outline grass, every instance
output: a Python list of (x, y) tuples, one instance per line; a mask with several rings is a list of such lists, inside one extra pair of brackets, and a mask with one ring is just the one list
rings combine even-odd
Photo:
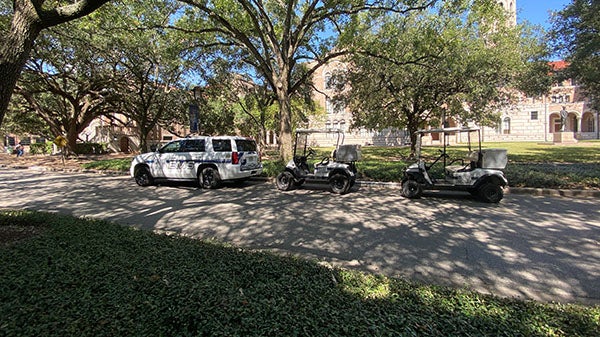
[(118, 159), (114, 159), (100, 160), (88, 163), (81, 164), (81, 166), (86, 169), (106, 170), (117, 171), (128, 171), (130, 167), (131, 163), (131, 158), (120, 158)]
[(540, 303), (494, 297), (464, 290), (410, 283), (403, 280), (326, 267), (316, 262), (264, 252), (255, 252), (214, 242), (159, 235), (107, 222), (38, 212), (5, 210), (0, 213), (0, 228), (38, 228), (35, 236), (0, 246), (0, 335), (8, 336), (289, 336), (600, 336), (600, 307)]

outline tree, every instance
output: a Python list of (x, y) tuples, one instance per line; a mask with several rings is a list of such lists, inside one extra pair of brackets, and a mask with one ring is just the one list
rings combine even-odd
[[(292, 110), (291, 97), (304, 84), (308, 82), (315, 71), (331, 59), (345, 53), (344, 49), (334, 49), (334, 42), (349, 27), (354, 25), (359, 13), (372, 12), (382, 13), (388, 11), (406, 13), (412, 10), (425, 8), (435, 1), (418, 0), (400, 1), (377, 0), (368, 2), (353, 0), (324, 1), (320, 0), (289, 1), (285, 2), (270, 0), (223, 0), (217, 1), (181, 0), (191, 6), (186, 12), (186, 18), (179, 23), (179, 28), (201, 37), (211, 36), (222, 48), (222, 54), (237, 57), (241, 62), (241, 66), (238, 70), (245, 70), (253, 76), (261, 77), (275, 94), (279, 109), (279, 128), (280, 154), (283, 159), (289, 159), (292, 154)], [(312, 61), (312, 66), (297, 77), (291, 76), (300, 64), (307, 64)]]
[(112, 64), (120, 75), (117, 82), (113, 83), (115, 99), (112, 105), (113, 111), (126, 116), (130, 121), (134, 121), (139, 131), (140, 150), (145, 153), (148, 149), (148, 135), (158, 127), (163, 127), (174, 133), (179, 133), (174, 126), (184, 125), (188, 118), (188, 107), (192, 100), (192, 96), (184, 79), (189, 67), (183, 54), (188, 46), (186, 40), (181, 37), (179, 32), (158, 28), (162, 25), (173, 20), (180, 7), (175, 1), (126, 2), (118, 5), (108, 5), (93, 15), (96, 33), (94, 50), (103, 57), (104, 61)]
[[(597, 99), (600, 91), (600, 14), (600, 2), (588, 0), (575, 0), (555, 15), (552, 20), (552, 29), (551, 33), (554, 49), (570, 63), (564, 76), (575, 79), (581, 84), (588, 95)], [(600, 110), (600, 103), (595, 99), (596, 108)]]
[(501, 107), (511, 102), (513, 90), (508, 89), (517, 85), (526, 90), (538, 83), (526, 83), (520, 75), (540, 64), (536, 58), (543, 54), (542, 44), (521, 35), (521, 28), (504, 24), (504, 12), (493, 2), (473, 0), (444, 3), (427, 13), (414, 13), (406, 17), (390, 16), (383, 22), (352, 41), (353, 54), (349, 59), (350, 67), (347, 73), (337, 75), (333, 82), (339, 86), (340, 94), (335, 98), (339, 103), (349, 105), (353, 114), (353, 126), (374, 129), (396, 128), (409, 130), (414, 150), (415, 142), (415, 131), (428, 125), (441, 126), (451, 117), (459, 123), (495, 124), (497, 120), (495, 113)]
[(66, 136), (68, 149), (74, 151), (79, 134), (97, 117), (107, 114), (110, 110), (109, 104), (114, 95), (111, 89), (117, 75), (113, 67), (103, 62), (99, 62), (93, 50), (87, 46), (90, 39), (88, 33), (80, 29), (77, 25), (71, 23), (45, 31), (33, 50), (31, 59), (27, 63), (24, 71), (15, 89), (15, 93), (21, 97), (25, 103), (21, 105), (23, 114), (30, 113), (35, 114), (44, 121), (49, 128), (53, 138), (62, 135)]
[(107, 2), (108, 0), (55, 1), (49, 2), (43, 0), (13, 0), (11, 9), (6, 1), (3, 1), (0, 25), (0, 126), (1, 126), (15, 86), (23, 68), (29, 56), (35, 40), (42, 30), (82, 17), (94, 11)]

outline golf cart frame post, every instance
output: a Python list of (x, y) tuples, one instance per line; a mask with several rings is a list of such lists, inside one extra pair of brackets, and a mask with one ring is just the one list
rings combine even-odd
[[(447, 190), (466, 191), (486, 202), (497, 203), (503, 198), (503, 189), (508, 183), (502, 171), (507, 163), (507, 151), (503, 149), (482, 149), (481, 142), (481, 132), (480, 128), (466, 127), (464, 128), (449, 128), (422, 130), (416, 132), (417, 136), (416, 151), (418, 162), (407, 167), (402, 180), (402, 194), (408, 198), (417, 198), (421, 197), (423, 190)], [(422, 154), (423, 138), (425, 134), (439, 134), (443, 145), (439, 156), (430, 164), (426, 164)], [(468, 155), (462, 158), (449, 159), (446, 148), (450, 145), (449, 137), (453, 135), (459, 135), (467, 133), (467, 139)], [(441, 160), (443, 167), (443, 177), (434, 177), (431, 169)], [(476, 134), (478, 145), (475, 151), (472, 145), (472, 134)]]

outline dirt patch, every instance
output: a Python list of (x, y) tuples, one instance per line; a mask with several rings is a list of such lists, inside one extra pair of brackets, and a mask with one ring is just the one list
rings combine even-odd
[(20, 241), (28, 239), (36, 236), (41, 234), (46, 230), (44, 227), (34, 226), (22, 226), (8, 225), (6, 226), (0, 226), (0, 247), (6, 247), (16, 243)]
[(86, 155), (72, 156), (64, 158), (60, 155), (36, 155), (26, 154), (20, 157), (5, 153), (0, 153), (0, 167), (21, 168), (41, 167), (56, 170), (62, 170), (71, 171), (81, 169), (83, 164), (102, 160), (126, 158), (131, 158), (134, 154), (120, 154), (92, 155)]

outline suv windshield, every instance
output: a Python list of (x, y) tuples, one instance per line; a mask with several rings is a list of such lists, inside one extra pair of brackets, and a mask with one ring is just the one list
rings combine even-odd
[(257, 147), (256, 143), (252, 140), (241, 140), (237, 139), (239, 140), (235, 140), (238, 152), (255, 152), (257, 151)]

